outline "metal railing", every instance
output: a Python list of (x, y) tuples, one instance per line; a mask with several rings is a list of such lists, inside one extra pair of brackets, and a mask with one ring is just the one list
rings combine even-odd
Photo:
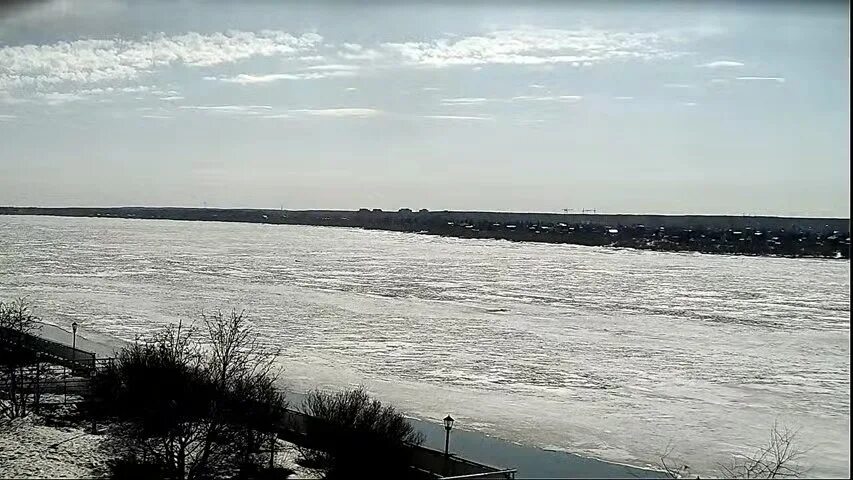
[(39, 355), (46, 361), (77, 370), (94, 369), (96, 354), (68, 346), (61, 343), (39, 337), (35, 335), (18, 331), (4, 327), (0, 327), (0, 346), (8, 349), (28, 351)]
[[(53, 364), (51, 358), (38, 357), (34, 363), (20, 368), (15, 387), (17, 394), (29, 396), (32, 400), (32, 406), (36, 411), (42, 406), (58, 405), (81, 402), (84, 396), (90, 391), (92, 375), (111, 364), (114, 359), (96, 359), (90, 364), (91, 368), (73, 368), (63, 365)], [(9, 392), (11, 379), (3, 374), (0, 378), (0, 395), (4, 395)]]
[(507, 478), (514, 479), (517, 469), (508, 469), (504, 470), (501, 470), (490, 472), (477, 473), (447, 477), (441, 477), (441, 480), (473, 479), (500, 479)]

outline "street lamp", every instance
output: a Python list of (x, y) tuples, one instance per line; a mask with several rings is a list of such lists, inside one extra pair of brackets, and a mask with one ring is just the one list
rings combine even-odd
[(72, 348), (76, 350), (76, 334), (78, 325), (76, 321), (71, 324), (72, 330)]
[(76, 334), (78, 325), (76, 321), (72, 323), (72, 372), (76, 365)]
[(445, 453), (445, 457), (449, 457), (449, 435), (454, 423), (454, 419), (449, 415), (443, 419), (446, 432)]

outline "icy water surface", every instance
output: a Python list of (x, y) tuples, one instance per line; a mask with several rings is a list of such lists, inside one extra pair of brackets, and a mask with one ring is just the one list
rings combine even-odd
[(140, 220), (0, 216), (0, 298), (28, 295), (46, 320), (63, 324), (76, 320), (84, 330), (129, 339), (172, 321), (198, 318), (202, 309), (246, 307), (267, 341), (282, 345), (286, 380), (294, 390), (361, 384), (419, 418), (438, 419), (451, 412), (460, 426), (530, 445), (564, 450), (636, 465), (653, 464), (669, 442), (694, 471), (709, 472), (731, 452), (765, 444), (774, 420), (798, 428), (812, 475), (841, 477), (848, 474), (850, 331), (849, 262), (664, 253), (573, 246), (462, 239), (337, 228)]

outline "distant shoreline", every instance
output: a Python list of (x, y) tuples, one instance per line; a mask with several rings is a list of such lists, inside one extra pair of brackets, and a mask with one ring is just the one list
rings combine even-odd
[(468, 238), (503, 239), (513, 241), (619, 247), (648, 250), (761, 256), (850, 259), (849, 219), (758, 216), (597, 214), (436, 211), (402, 209), (394, 212), (364, 209), (356, 211), (332, 210), (292, 210), (155, 207), (111, 207), (107, 208), (73, 207), (58, 208), (38, 207), (0, 207), (0, 215), (45, 215), (49, 216), (204, 221), (350, 227)]

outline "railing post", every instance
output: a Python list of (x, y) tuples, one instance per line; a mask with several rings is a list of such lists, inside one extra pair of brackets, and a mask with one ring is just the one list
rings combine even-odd
[(34, 405), (35, 413), (39, 414), (40, 400), (40, 383), (41, 357), (39, 353), (36, 354), (36, 359), (35, 394)]
[(272, 470), (274, 466), (275, 457), (276, 451), (276, 435), (274, 432), (270, 437), (270, 450), (269, 469)]

